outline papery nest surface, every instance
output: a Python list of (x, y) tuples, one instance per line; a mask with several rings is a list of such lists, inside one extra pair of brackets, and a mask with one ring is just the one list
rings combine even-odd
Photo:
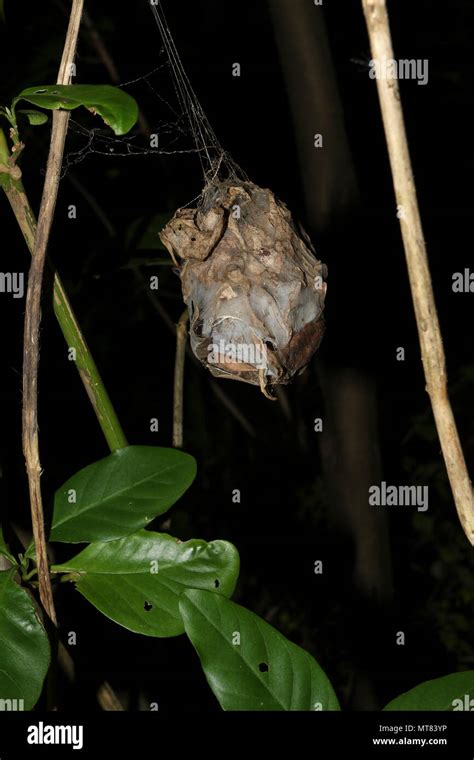
[(199, 207), (180, 209), (159, 235), (179, 269), (184, 301), (189, 308), (191, 346), (196, 357), (217, 377), (236, 379), (259, 386), (265, 395), (272, 398), (271, 387), (287, 383), (306, 367), (321, 341), (324, 330), (323, 310), (326, 292), (326, 266), (318, 260), (308, 236), (295, 226), (288, 208), (269, 191), (251, 183), (219, 182), (207, 190)]

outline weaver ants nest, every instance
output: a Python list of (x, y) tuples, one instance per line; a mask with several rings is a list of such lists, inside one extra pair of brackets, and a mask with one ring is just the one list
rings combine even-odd
[(180, 208), (159, 235), (179, 270), (184, 300), (189, 309), (191, 346), (196, 357), (217, 377), (230, 378), (257, 385), (268, 398), (274, 398), (271, 392), (274, 385), (289, 383), (294, 376), (303, 371), (320, 344), (324, 330), (323, 312), (326, 290), (327, 267), (317, 259), (312, 244), (304, 231), (297, 229), (287, 208), (270, 190), (262, 189), (250, 182), (235, 181), (216, 182), (205, 191), (198, 208)]

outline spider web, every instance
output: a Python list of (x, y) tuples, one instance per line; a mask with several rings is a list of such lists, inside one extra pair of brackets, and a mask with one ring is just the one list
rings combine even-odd
[(134, 97), (138, 103), (151, 96), (153, 103), (159, 102), (160, 120), (152, 123), (149, 136), (137, 128), (128, 136), (117, 137), (102, 127), (89, 129), (74, 119), (70, 118), (70, 131), (79, 137), (80, 147), (66, 153), (63, 165), (63, 174), (72, 166), (83, 161), (91, 154), (119, 157), (145, 157), (151, 154), (162, 156), (170, 155), (189, 154), (197, 156), (200, 163), (205, 191), (219, 181), (230, 180), (249, 181), (244, 172), (233, 160), (229, 153), (223, 149), (203, 109), (187, 75), (166, 20), (161, 0), (142, 0), (151, 10), (161, 36), (162, 46), (158, 56), (158, 65), (150, 71), (136, 78), (118, 85)]

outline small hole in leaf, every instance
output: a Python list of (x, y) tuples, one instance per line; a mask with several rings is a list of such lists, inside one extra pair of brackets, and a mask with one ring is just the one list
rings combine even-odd
[(268, 672), (269, 668), (268, 664), (264, 662), (263, 662), (259, 664), (259, 668), (260, 672)]
[(45, 89), (37, 89), (34, 94), (42, 94), (47, 92), (47, 90)]
[(219, 588), (220, 584), (220, 581), (217, 579), (216, 578), (214, 582), (215, 588)]
[(152, 609), (153, 605), (146, 601), (145, 600), (144, 607), (145, 611), (150, 611)]

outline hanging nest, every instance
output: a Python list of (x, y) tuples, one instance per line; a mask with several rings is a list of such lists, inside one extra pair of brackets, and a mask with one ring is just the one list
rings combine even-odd
[(160, 238), (179, 269), (184, 300), (190, 311), (190, 337), (193, 353), (217, 377), (232, 378), (256, 385), (270, 398), (272, 386), (286, 384), (306, 367), (320, 344), (324, 330), (323, 310), (326, 291), (326, 266), (316, 258), (311, 242), (303, 231), (298, 231), (286, 206), (275, 198), (272, 192), (248, 182), (227, 182), (214, 183), (205, 193), (198, 209), (181, 208), (160, 233)]

